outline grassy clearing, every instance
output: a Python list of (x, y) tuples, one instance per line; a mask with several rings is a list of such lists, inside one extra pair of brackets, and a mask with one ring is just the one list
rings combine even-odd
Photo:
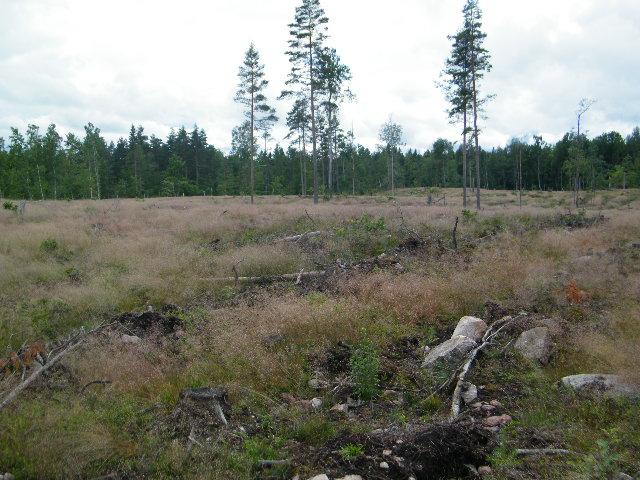
[[(0, 417), (0, 470), (13, 472), (19, 478), (91, 478), (111, 472), (147, 478), (261, 478), (256, 462), (302, 456), (347, 432), (358, 433), (386, 426), (431, 422), (447, 415), (447, 396), (423, 393), (439, 379), (414, 377), (418, 348), (445, 338), (462, 315), (483, 315), (486, 301), (563, 321), (567, 332), (550, 367), (538, 368), (508, 353), (486, 357), (472, 378), (498, 397), (516, 421), (501, 434), (501, 444), (490, 459), (499, 479), (524, 471), (531, 478), (600, 478), (615, 468), (640, 472), (640, 445), (637, 404), (607, 401), (587, 402), (556, 388), (555, 383), (562, 375), (592, 371), (620, 373), (637, 382), (640, 338), (640, 251), (631, 244), (640, 241), (640, 216), (635, 192), (604, 192), (593, 195), (585, 212), (569, 211), (570, 193), (526, 192), (521, 209), (513, 192), (487, 192), (485, 211), (464, 213), (451, 191), (447, 207), (427, 207), (419, 194), (399, 196), (394, 203), (386, 197), (346, 197), (313, 208), (306, 199), (262, 198), (254, 207), (237, 198), (200, 198), (28, 204), (24, 222), (9, 212), (0, 211), (0, 339), (3, 355), (29, 341), (55, 339), (84, 324), (93, 324), (119, 313), (173, 304), (183, 307), (184, 335), (176, 342), (126, 345), (113, 336), (101, 336), (64, 362), (64, 368), (37, 385)], [(188, 447), (185, 436), (167, 432), (168, 420), (182, 388), (225, 384), (235, 416), (253, 425), (244, 435), (214, 439), (207, 449)], [(283, 285), (244, 287), (210, 282), (212, 277), (232, 277), (234, 265), (241, 276), (261, 276), (317, 269), (340, 261), (357, 262), (403, 244), (413, 230), (427, 240), (427, 246), (399, 254), (403, 272), (380, 268), (341, 277), (319, 289)], [(357, 379), (359, 396), (370, 401), (359, 416), (348, 421), (329, 410), (339, 397), (307, 386), (319, 362), (340, 341), (357, 353), (343, 362), (343, 375)], [(512, 449), (527, 446), (537, 434), (547, 443), (586, 453), (578, 460), (555, 459), (517, 460)], [(329, 234), (297, 243), (277, 242), (280, 237), (318, 229)], [(570, 304), (565, 290), (572, 281), (586, 294), (584, 303)], [(362, 446), (348, 443), (340, 451), (345, 461), (358, 462)], [(459, 216), (458, 252), (451, 250), (451, 227)], [(276, 478), (291, 478), (293, 470), (284, 465), (269, 472)], [(324, 407), (311, 411), (303, 401), (321, 395)], [(388, 401), (389, 390), (404, 392), (404, 402)], [(15, 384), (15, 374), (1, 381), (0, 392)], [(80, 391), (84, 385), (97, 379), (109, 382)], [(304, 475), (313, 471), (304, 462), (294, 470)], [(606, 221), (590, 222), (602, 214)]]

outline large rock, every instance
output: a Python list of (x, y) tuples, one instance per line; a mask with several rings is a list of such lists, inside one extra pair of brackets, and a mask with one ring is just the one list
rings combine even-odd
[(428, 352), (423, 363), (423, 367), (430, 368), (437, 368), (442, 367), (450, 369), (456, 369), (463, 363), (468, 353), (472, 350), (477, 347), (477, 343), (469, 337), (460, 335), (452, 338), (435, 347)]
[(551, 356), (553, 346), (550, 332), (547, 327), (538, 327), (522, 332), (515, 344), (515, 349), (526, 358), (540, 363), (545, 366), (548, 363)]
[(471, 316), (465, 316), (460, 319), (452, 335), (452, 338), (459, 336), (465, 336), (477, 342), (481, 340), (487, 329), (487, 324), (481, 319)]
[(561, 379), (562, 384), (580, 393), (610, 397), (640, 398), (640, 387), (626, 382), (621, 376), (606, 374), (579, 374), (565, 377)]

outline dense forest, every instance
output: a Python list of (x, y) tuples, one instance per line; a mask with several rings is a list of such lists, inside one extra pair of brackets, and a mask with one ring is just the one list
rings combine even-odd
[[(485, 104), (495, 96), (482, 90), (482, 79), (492, 69), (490, 53), (483, 47), (486, 34), (482, 29), (482, 13), (476, 0), (465, 0), (460, 30), (450, 37), (451, 51), (445, 63), (439, 83), (447, 99), (449, 120), (460, 127), (460, 139), (454, 142), (440, 138), (425, 152), (403, 148), (403, 128), (390, 119), (379, 131), (380, 148), (373, 151), (362, 146), (341, 125), (340, 105), (355, 98), (349, 87), (351, 73), (334, 48), (327, 45), (329, 21), (318, 0), (303, 0), (295, 12), (286, 54), (292, 67), (279, 100), (286, 100), (290, 108), (284, 120), (290, 131), (281, 144), (270, 150), (271, 130), (280, 119), (264, 93), (268, 83), (257, 47), (251, 43), (240, 66), (235, 101), (244, 107), (244, 120), (232, 131), (232, 147), (228, 155), (208, 143), (206, 133), (200, 128), (172, 130), (166, 140), (146, 135), (142, 126), (132, 126), (128, 138), (108, 143), (93, 124), (86, 125), (83, 138), (70, 133), (63, 139), (52, 124), (43, 132), (33, 124), (24, 133), (13, 128), (7, 142), (0, 137), (0, 198), (63, 199), (200, 195), (252, 195), (297, 195), (330, 196), (334, 194), (365, 194), (405, 187), (463, 187), (464, 206), (468, 205), (467, 188), (506, 189), (574, 190), (577, 204), (580, 189), (640, 187), (640, 131), (637, 127), (627, 138), (614, 131), (589, 140), (580, 128), (581, 118), (593, 104), (593, 100), (582, 99), (577, 112), (577, 129), (565, 135), (557, 144), (548, 144), (541, 136), (513, 140), (503, 147), (484, 151), (479, 142)], [(476, 207), (480, 208), (480, 189), (475, 189)]]
[[(44, 132), (31, 125), (24, 134), (14, 128), (7, 143), (0, 139), (0, 196), (7, 198), (57, 199), (201, 195), (240, 195), (249, 193), (247, 149), (236, 141), (230, 154), (226, 154), (208, 143), (205, 132), (195, 126), (190, 132), (183, 128), (171, 133), (166, 140), (146, 135), (142, 127), (132, 128), (128, 138), (109, 143), (100, 135), (99, 129), (90, 124), (86, 126), (83, 139), (69, 133), (64, 140), (52, 125)], [(536, 136), (532, 142), (514, 140), (504, 147), (481, 152), (481, 187), (491, 189), (518, 189), (518, 167), (521, 161), (523, 189), (571, 190), (576, 159), (580, 160), (584, 188), (607, 188), (640, 187), (640, 129), (636, 128), (626, 139), (617, 132), (606, 133), (591, 139), (568, 132), (555, 146)], [(446, 139), (438, 139), (430, 149), (422, 153), (412, 149), (395, 151), (395, 187), (462, 187), (462, 149)], [(340, 135), (337, 144), (336, 167), (332, 173), (334, 192), (341, 194), (365, 194), (390, 189), (389, 165), (390, 152), (387, 148), (374, 151), (352, 143), (349, 137)], [(279, 146), (270, 151), (261, 148), (256, 158), (256, 194), (305, 194), (311, 192), (310, 181), (306, 192), (302, 190), (301, 172), (312, 159), (293, 144), (285, 150)], [(320, 192), (328, 195), (328, 156), (324, 152), (320, 154)]]

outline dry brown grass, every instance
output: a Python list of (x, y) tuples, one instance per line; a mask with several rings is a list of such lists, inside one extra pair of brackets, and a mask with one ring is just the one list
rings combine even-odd
[[(462, 217), (458, 192), (448, 191), (448, 206), (425, 207), (424, 198), (406, 193), (392, 202), (384, 196), (340, 198), (314, 207), (307, 198), (258, 198), (255, 206), (239, 198), (201, 198), (66, 202), (37, 202), (29, 205), (23, 222), (9, 212), (0, 212), (0, 354), (25, 341), (57, 336), (80, 324), (89, 324), (121, 312), (172, 303), (186, 307), (187, 336), (171, 349), (146, 340), (139, 346), (123, 345), (115, 338), (100, 339), (65, 362), (79, 386), (98, 379), (112, 382), (77, 399), (77, 391), (59, 393), (61, 401), (37, 392), (17, 407), (12, 418), (0, 423), (0, 431), (12, 444), (0, 442), (0, 451), (23, 451), (12, 461), (32, 478), (47, 478), (51, 470), (70, 478), (103, 471), (106, 464), (134, 462), (150, 439), (134, 429), (141, 410), (158, 402), (170, 406), (184, 386), (226, 384), (237, 401), (248, 389), (276, 398), (279, 392), (304, 393), (312, 359), (338, 340), (356, 342), (365, 330), (381, 347), (403, 335), (422, 335), (430, 326), (445, 331), (462, 315), (481, 314), (486, 300), (563, 319), (571, 326), (560, 365), (550, 375), (581, 373), (580, 369), (620, 372), (637, 382), (640, 345), (640, 266), (637, 254), (627, 244), (640, 240), (638, 201), (628, 202), (632, 192), (599, 192), (593, 199), (587, 215), (603, 214), (609, 220), (587, 228), (568, 229), (558, 225), (539, 230), (535, 219), (569, 211), (570, 193), (527, 193), (521, 209), (513, 192), (487, 192), (484, 209), (476, 219), (462, 221), (459, 228), (460, 252), (447, 249), (454, 217)], [(313, 230), (334, 230), (363, 215), (384, 219), (386, 235), (403, 238), (407, 227), (439, 240), (443, 246), (400, 259), (407, 271), (400, 274), (385, 270), (346, 276), (325, 293), (303, 293), (292, 286), (238, 292), (232, 285), (213, 284), (211, 277), (230, 277), (235, 264), (240, 275), (255, 276), (295, 272), (350, 255), (348, 238), (329, 237), (313, 247), (275, 242), (278, 237)], [(564, 294), (571, 282), (586, 293), (585, 301), (572, 306)], [(181, 447), (163, 445), (174, 455), (182, 462), (187, 457)], [(42, 248), (46, 239), (55, 239), (57, 249)], [(22, 432), (31, 422), (33, 438)]]

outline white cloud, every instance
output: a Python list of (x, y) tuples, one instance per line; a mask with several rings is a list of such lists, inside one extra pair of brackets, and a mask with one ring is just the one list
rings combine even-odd
[[(233, 103), (237, 69), (249, 42), (254, 41), (262, 55), (270, 82), (270, 98), (275, 99), (284, 85), (289, 64), (284, 54), (292, 14), (299, 0), (199, 0), (170, 1), (130, 0), (0, 0), (0, 135), (7, 135), (10, 126), (25, 128), (28, 123), (56, 123), (61, 131), (81, 131), (84, 124), (92, 121), (111, 139), (127, 134), (130, 123), (142, 124), (149, 133), (165, 136), (171, 127), (197, 124), (205, 129), (211, 142), (225, 150), (230, 143), (230, 130), (241, 121), (241, 109)], [(515, 0), (481, 0), (494, 68), (485, 81), (485, 90), (498, 95), (488, 107), (482, 142), (487, 147), (504, 143), (510, 137), (540, 132), (553, 141), (573, 127), (575, 106), (581, 97), (594, 97), (599, 100), (586, 122), (592, 135), (614, 128), (626, 133), (640, 121), (640, 94), (636, 86), (640, 65), (636, 49), (640, 42), (640, 4), (635, 0), (542, 0), (534, 3)], [(407, 145), (424, 150), (439, 136), (456, 139), (458, 129), (448, 124), (443, 96), (434, 84), (450, 48), (446, 37), (457, 29), (462, 1), (402, 0), (392, 3), (380, 0), (322, 0), (330, 21), (331, 42), (352, 70), (357, 102), (344, 106), (343, 121), (348, 129), (352, 123), (359, 142), (374, 148), (379, 126), (391, 115), (405, 127)], [(285, 134), (285, 127), (280, 125), (274, 135), (280, 140)], [(283, 119), (287, 106), (274, 100)]]

